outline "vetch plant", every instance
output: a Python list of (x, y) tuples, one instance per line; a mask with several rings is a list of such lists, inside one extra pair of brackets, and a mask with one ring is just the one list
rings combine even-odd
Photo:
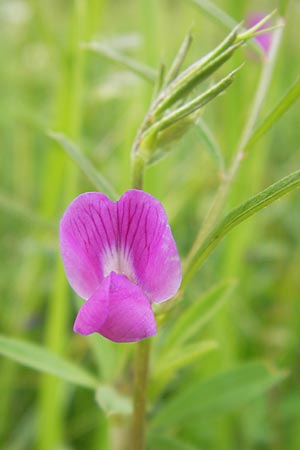
[[(164, 65), (156, 71), (99, 42), (77, 42), (76, 52), (93, 51), (122, 65), (153, 85), (152, 102), (136, 134), (131, 153), (131, 183), (120, 197), (116, 189), (99, 171), (82, 151), (64, 134), (51, 132), (50, 136), (62, 147), (93, 185), (96, 192), (85, 192), (76, 197), (66, 209), (60, 221), (60, 247), (66, 276), (75, 293), (85, 301), (81, 306), (74, 324), (74, 331), (86, 337), (76, 336), (73, 341), (87, 347), (91, 344), (96, 360), (100, 353), (104, 361), (98, 373), (94, 374), (48, 349), (0, 335), (0, 350), (2, 354), (30, 367), (59, 377), (68, 382), (94, 390), (97, 402), (106, 415), (113, 437), (106, 450), (158, 450), (168, 448), (196, 449), (181, 441), (183, 430), (201, 418), (234, 410), (261, 396), (284, 378), (286, 372), (270, 370), (260, 363), (245, 364), (214, 376), (204, 381), (191, 372), (187, 383), (176, 378), (179, 372), (222, 344), (199, 336), (199, 332), (230, 297), (234, 284), (231, 279), (222, 280), (203, 293), (197, 294), (188, 302), (190, 282), (219, 243), (236, 226), (284, 195), (300, 186), (300, 171), (295, 171), (239, 204), (224, 215), (224, 206), (242, 163), (256, 142), (267, 133), (300, 96), (300, 80), (296, 81), (265, 118), (259, 117), (270, 83), (283, 30), (280, 16), (274, 27), (262, 29), (273, 13), (257, 21), (248, 29), (237, 23), (222, 42), (207, 54), (184, 68), (185, 61), (192, 42), (192, 34), (187, 34), (168, 71)], [(198, 231), (184, 257), (182, 266), (164, 207), (158, 200), (144, 190), (144, 178), (147, 168), (175, 151), (177, 143), (194, 127), (220, 162), (221, 175), (218, 188)], [(213, 134), (201, 116), (206, 105), (225, 92), (233, 83), (241, 67), (225, 69), (234, 54), (252, 39), (272, 31), (273, 36), (263, 62), (261, 74), (250, 111), (231, 161), (227, 162), (213, 138)], [(118, 367), (113, 377), (109, 371), (103, 375), (105, 364)], [(65, 282), (64, 274), (58, 271), (56, 290)], [(228, 22), (215, 8), (209, 10), (218, 20)], [(74, 81), (80, 63), (75, 58)], [(116, 363), (113, 359), (114, 352), (123, 355)], [(194, 0), (194, 4), (207, 6), (211, 3)], [(51, 322), (56, 325), (55, 304)], [(44, 412), (51, 414), (53, 410), (45, 408)], [(45, 397), (51, 400), (50, 389)], [(190, 173), (181, 173), (188, 178)]]

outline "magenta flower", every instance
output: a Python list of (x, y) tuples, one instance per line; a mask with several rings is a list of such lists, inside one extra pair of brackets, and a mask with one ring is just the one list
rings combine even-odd
[(79, 196), (69, 205), (62, 218), (60, 225), (60, 240), (62, 256), (68, 280), (77, 294), (87, 300), (79, 311), (74, 326), (74, 331), (83, 335), (87, 335), (96, 332), (115, 342), (134, 342), (156, 334), (156, 321), (150, 304), (165, 301), (175, 295), (181, 283), (181, 265), (175, 242), (169, 226), (166, 213), (159, 201), (149, 194), (138, 190), (129, 190), (115, 203), (102, 194), (95, 192), (85, 193)]
[[(255, 39), (262, 49), (265, 55), (268, 55), (272, 40), (272, 36), (271, 32), (266, 32), (266, 33), (256, 36)], [(265, 16), (264, 14), (260, 13), (255, 13), (250, 15), (247, 21), (247, 27), (250, 28), (254, 26), (260, 22)], [(270, 26), (268, 23), (264, 23), (258, 30), (263, 30), (269, 27)]]

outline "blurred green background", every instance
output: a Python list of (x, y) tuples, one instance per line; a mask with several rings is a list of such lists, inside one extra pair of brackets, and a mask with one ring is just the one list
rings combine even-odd
[[(210, 50), (226, 35), (227, 29), (189, 0), (50, 0), (0, 0), (0, 143), (1, 147), (0, 220), (0, 306), (0, 330), (2, 334), (43, 344), (52, 351), (99, 372), (104, 382), (122, 384), (122, 375), (127, 367), (125, 348), (99, 338), (95, 354), (90, 351), (90, 340), (72, 334), (72, 325), (77, 309), (75, 297), (67, 285), (59, 255), (57, 226), (62, 213), (70, 201), (81, 192), (94, 189), (80, 169), (47, 134), (51, 130), (63, 132), (77, 143), (91, 161), (111, 182), (120, 194), (130, 187), (130, 148), (150, 101), (153, 87), (121, 66), (96, 53), (83, 49), (82, 43), (97, 39), (156, 69), (162, 61), (170, 64), (186, 32), (192, 29), (195, 38), (187, 61), (192, 62)], [(300, 450), (300, 218), (299, 195), (296, 191), (234, 230), (211, 257), (196, 277), (187, 294), (186, 302), (193, 302), (209, 287), (229, 278), (237, 279), (237, 285), (226, 305), (205, 328), (202, 336), (219, 341), (219, 348), (177, 375), (176, 383), (191, 382), (195, 377), (201, 379), (254, 359), (265, 360), (270, 366), (288, 370), (288, 377), (269, 393), (236, 410), (208, 417), (195, 414), (189, 427), (162, 431), (181, 439), (182, 446), (166, 439), (148, 446), (152, 450), (177, 449), (236, 450)], [(0, 448), (4, 450), (108, 449), (108, 420), (96, 403), (92, 391), (74, 387), (48, 375), (42, 375), (18, 365), (8, 359), (0, 358)], [(191, 131), (168, 157), (147, 171), (145, 189), (160, 199), (166, 207), (180, 253), (184, 257), (191, 245), (220, 181), (220, 168), (195, 130)], [(280, 178), (300, 167), (300, 106), (298, 102), (254, 148), (243, 162), (226, 207), (231, 207)], [(226, 66), (229, 71), (245, 60), (245, 66), (228, 92), (207, 107), (203, 116), (222, 150), (225, 162), (229, 162), (248, 114), (263, 62), (246, 46)], [(216, 0), (215, 4), (239, 22), (253, 12), (267, 13), (278, 7), (285, 16), (286, 24), (269, 92), (262, 109), (262, 116), (269, 111), (299, 75), (300, 63), (300, 1)], [(167, 391), (161, 398), (161, 403), (169, 396)]]

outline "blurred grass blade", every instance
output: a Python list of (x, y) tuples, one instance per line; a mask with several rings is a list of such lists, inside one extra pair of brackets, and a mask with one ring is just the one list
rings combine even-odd
[(300, 170), (299, 170), (283, 178), (251, 198), (233, 210), (213, 229), (200, 248), (187, 269), (182, 284), (182, 289), (186, 286), (188, 282), (208, 256), (227, 233), (239, 224), (259, 211), (283, 196), (284, 195), (300, 186)]
[(218, 414), (227, 414), (232, 411), (242, 407), (252, 400), (260, 397), (286, 377), (286, 372), (280, 371), (269, 370), (263, 363), (248, 363), (224, 373), (219, 374), (207, 380), (201, 381), (196, 381), (191, 384), (184, 384), (181, 390), (177, 390), (173, 398), (161, 405), (160, 409), (155, 414), (152, 424), (157, 427), (164, 427), (180, 425), (184, 421), (193, 420), (197, 416), (197, 421), (210, 415), (214, 417)]
[(81, 150), (69, 139), (63, 134), (55, 132), (50, 132), (49, 136), (57, 142), (61, 147), (71, 158), (78, 166), (88, 178), (97, 190), (102, 192), (108, 195), (111, 199), (116, 200), (118, 197), (114, 189), (111, 185), (97, 170), (85, 156)]
[(155, 378), (163, 377), (167, 374), (171, 374), (174, 375), (177, 370), (188, 365), (197, 360), (202, 356), (209, 352), (218, 348), (218, 343), (215, 341), (210, 340), (206, 341), (199, 342), (185, 346), (182, 348), (175, 348), (162, 358), (160, 356), (155, 363), (153, 370), (153, 377)]
[(127, 415), (131, 414), (132, 410), (132, 404), (131, 399), (120, 394), (115, 389), (108, 385), (102, 385), (97, 388), (96, 393), (96, 401), (100, 406), (107, 416), (116, 415)]
[(245, 151), (249, 150), (266, 132), (270, 130), (275, 123), (283, 116), (300, 97), (300, 79), (298, 79), (290, 88), (284, 96), (275, 107), (272, 112), (268, 115), (256, 129), (251, 136), (246, 144)]
[(82, 47), (88, 50), (90, 50), (98, 53), (105, 57), (111, 61), (119, 64), (148, 82), (155, 83), (157, 76), (157, 74), (155, 70), (143, 64), (113, 48), (100, 42), (91, 42), (82, 44)]
[(187, 54), (192, 43), (193, 38), (191, 33), (189, 32), (185, 37), (173, 62), (166, 76), (165, 85), (168, 85), (173, 79), (177, 77)]
[(6, 441), (5, 446), (5, 450), (23, 450), (31, 448), (31, 447), (36, 435), (36, 423), (37, 421), (36, 416), (36, 412), (35, 408), (29, 409), (26, 412), (18, 421), (18, 433), (11, 433), (11, 434)]
[(279, 0), (279, 13), (281, 16), (285, 16), (290, 2), (288, 1), (290, 0)]
[(222, 9), (220, 8), (211, 1), (209, 0), (189, 0), (193, 3), (203, 11), (211, 18), (215, 20), (218, 23), (223, 25), (227, 28), (232, 28), (236, 26), (237, 25), (237, 21), (229, 15)]
[(78, 366), (49, 351), (42, 347), (28, 342), (7, 337), (0, 335), (0, 354), (13, 360), (25, 366), (36, 370), (42, 372), (54, 375), (68, 382), (88, 388), (96, 388), (99, 384), (96, 378)]
[(181, 345), (193, 338), (195, 339), (195, 335), (198, 334), (202, 327), (208, 323), (225, 303), (229, 298), (236, 285), (236, 280), (227, 280), (218, 284), (203, 294), (200, 299), (197, 299), (190, 304), (178, 317), (172, 328), (168, 331), (168, 335), (162, 351), (164, 353), (170, 349)]
[(223, 156), (219, 145), (213, 135), (211, 131), (202, 118), (198, 118), (197, 122), (195, 125), (195, 129), (199, 137), (203, 140), (206, 145), (206, 147), (214, 160), (216, 161), (221, 172), (224, 172), (225, 168), (225, 164)]
[(56, 224), (46, 220), (37, 213), (30, 208), (23, 204), (19, 201), (11, 197), (6, 193), (0, 191), (0, 209), (4, 210), (6, 213), (15, 215), (15, 216), (19, 217), (32, 225), (39, 227), (47, 228), (51, 230), (57, 230)]

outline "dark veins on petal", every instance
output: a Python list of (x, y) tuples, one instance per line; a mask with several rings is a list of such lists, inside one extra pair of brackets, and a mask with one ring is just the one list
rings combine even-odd
[[(102, 225), (102, 231), (103, 229), (106, 237), (106, 241), (108, 245), (112, 256), (113, 256), (113, 251), (110, 240), (110, 237), (104, 222), (102, 217), (101, 210), (100, 212), (96, 209), (94, 205), (90, 205), (90, 206), (94, 211)], [(98, 234), (100, 234), (98, 227), (97, 230)], [(100, 208), (100, 205), (99, 206)]]
[[(129, 246), (127, 246), (128, 250), (127, 251), (127, 256), (129, 255), (132, 250), (133, 245), (136, 237), (138, 228), (142, 226), (140, 221), (143, 214), (145, 208), (145, 204), (143, 203), (141, 207), (141, 209), (139, 217), (136, 221), (136, 224), (134, 232), (132, 233), (132, 237), (131, 242)], [(138, 207), (136, 204), (136, 208), (131, 220), (132, 221), (135, 214), (136, 214)], [(143, 228), (144, 234), (146, 234), (144, 226)], [(131, 223), (129, 223), (129, 228), (131, 225)]]

